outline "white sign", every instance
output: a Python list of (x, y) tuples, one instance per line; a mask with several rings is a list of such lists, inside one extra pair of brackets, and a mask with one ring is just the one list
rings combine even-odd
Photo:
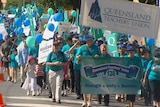
[(0, 32), (3, 36), (3, 38), (8, 35), (8, 34), (5, 28), (4, 24), (0, 24)]
[(109, 30), (123, 33), (136, 35), (144, 37), (157, 38), (159, 25), (160, 19), (160, 11), (158, 7), (150, 5), (138, 3), (131, 2), (127, 1), (117, 0), (82, 0), (81, 7), (81, 24), (85, 26), (88, 26), (96, 28), (100, 28)]
[(67, 32), (65, 31), (69, 32), (71, 25), (71, 23), (69, 22), (60, 22), (58, 26), (58, 29), (59, 33), (58, 31), (59, 35), (61, 35), (65, 32)]
[(52, 50), (53, 43), (53, 39), (49, 40), (51, 38), (53, 38), (54, 32), (56, 29), (58, 25), (58, 22), (55, 22), (53, 17), (55, 16), (52, 15), (49, 20), (48, 23), (49, 24), (50, 23), (54, 24), (54, 28), (55, 27), (53, 32), (50, 31), (46, 28), (44, 32), (43, 37), (45, 39), (49, 41), (47, 41), (43, 40), (41, 44), (39, 46), (39, 54), (38, 57), (39, 55), (38, 59), (38, 63), (42, 63), (45, 62), (48, 55)]
[(78, 33), (79, 35), (80, 31), (80, 27), (79, 26), (71, 25), (70, 32), (71, 34), (71, 32), (76, 33)]

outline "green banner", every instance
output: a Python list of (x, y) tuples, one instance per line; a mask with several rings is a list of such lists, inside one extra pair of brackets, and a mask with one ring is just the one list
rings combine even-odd
[(141, 60), (138, 58), (131, 58), (125, 57), (127, 58), (111, 57), (101, 57), (97, 58), (87, 57), (82, 57), (81, 62), (82, 63), (81, 70), (81, 87), (82, 93), (91, 94), (134, 94), (140, 94), (141, 83), (140, 80), (142, 75), (141, 74)]
[(111, 34), (106, 37), (107, 44), (108, 48), (108, 52), (110, 53), (115, 57), (119, 56), (118, 55), (117, 42), (117, 38), (119, 37), (118, 33), (114, 33), (112, 32)]

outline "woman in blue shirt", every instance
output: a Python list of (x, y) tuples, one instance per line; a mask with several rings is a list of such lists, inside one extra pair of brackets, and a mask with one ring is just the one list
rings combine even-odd
[[(150, 57), (150, 52), (145, 46), (143, 49), (143, 53), (142, 51), (143, 56), (141, 58), (142, 66), (142, 68), (143, 78), (146, 71), (148, 63), (152, 60), (151, 55)], [(142, 85), (142, 90), (141, 88), (142, 92), (141, 97), (144, 97), (146, 107), (150, 102), (151, 104), (151, 93), (148, 79), (147, 77), (146, 84)]]
[[(94, 44), (93, 37), (89, 35), (88, 34), (85, 38), (86, 44), (81, 46), (78, 50), (76, 56), (76, 58), (79, 62), (81, 58), (81, 56), (89, 56), (96, 57), (100, 56), (101, 53), (100, 52), (99, 48)], [(87, 107), (85, 106), (90, 107), (91, 107), (91, 105), (92, 95), (90, 94), (88, 94), (88, 105), (87, 102), (87, 94), (83, 94), (84, 101), (82, 105), (82, 107)]]
[[(156, 54), (153, 60), (151, 60), (148, 64), (146, 72), (143, 80), (143, 84), (146, 84), (147, 75), (148, 75), (148, 79), (150, 84), (152, 96), (153, 96), (153, 106), (155, 107), (159, 107), (160, 105), (160, 56), (159, 52), (157, 53)], [(160, 49), (156, 50), (159, 51)]]

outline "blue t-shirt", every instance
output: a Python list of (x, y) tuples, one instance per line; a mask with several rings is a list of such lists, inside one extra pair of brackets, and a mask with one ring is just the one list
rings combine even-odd
[(76, 56), (80, 55), (83, 56), (90, 56), (94, 57), (95, 55), (99, 55), (100, 57), (101, 54), (99, 49), (96, 45), (92, 44), (91, 46), (88, 46), (88, 49), (86, 45), (82, 45), (78, 50)]
[[(63, 52), (59, 51), (58, 53), (54, 53), (54, 52), (49, 53), (49, 55), (47, 57), (46, 62), (58, 62), (56, 61), (63, 62), (67, 62), (67, 58), (64, 54)], [(53, 65), (54, 66), (49, 66), (49, 70), (50, 69), (54, 71), (58, 71), (63, 69), (63, 66)]]
[(18, 68), (18, 64), (15, 58), (17, 54), (10, 54), (10, 67), (13, 68)]
[(34, 46), (28, 49), (28, 54), (34, 56), (36, 59), (38, 57), (39, 47), (40, 46)]
[(160, 71), (155, 71), (154, 72), (153, 67), (157, 65), (160, 66), (160, 64), (158, 64), (152, 61), (151, 60), (148, 64), (147, 69), (149, 70), (148, 79), (151, 80), (160, 80)]

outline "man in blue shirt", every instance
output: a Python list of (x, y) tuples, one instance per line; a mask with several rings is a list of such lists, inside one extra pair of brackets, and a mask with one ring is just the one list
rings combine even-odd
[(50, 53), (49, 54), (47, 57), (46, 61), (46, 65), (49, 66), (49, 70), (50, 69), (48, 73), (49, 75), (49, 82), (51, 87), (52, 95), (53, 102), (56, 102), (61, 103), (61, 95), (63, 76), (64, 72), (63, 71), (63, 67), (66, 63), (67, 62), (67, 58), (64, 53), (59, 50), (60, 46), (60, 43), (56, 42), (54, 42), (53, 45), (53, 51)]
[(26, 42), (26, 36), (23, 36), (22, 38), (22, 42), (24, 42), (17, 47), (18, 55), (17, 53), (18, 57), (18, 64), (20, 67), (20, 71), (21, 85), (22, 86), (25, 80), (26, 75), (25, 74), (24, 70), (26, 63), (27, 65), (28, 52), (28, 48)]

